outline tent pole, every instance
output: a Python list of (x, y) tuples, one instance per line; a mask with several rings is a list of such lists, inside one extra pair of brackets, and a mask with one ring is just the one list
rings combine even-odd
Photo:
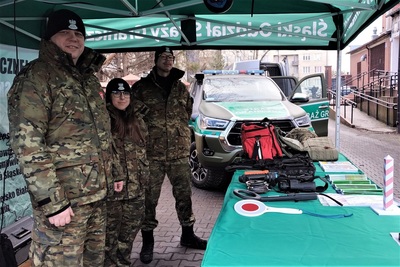
[(398, 44), (399, 48), (398, 57), (398, 61), (397, 78), (398, 78), (397, 83), (397, 123), (397, 133), (400, 133), (400, 38), (399, 36), (399, 40)]
[(335, 120), (336, 118), (335, 129), (335, 145), (336, 149), (340, 152), (340, 123), (341, 113), (340, 109), (341, 97), (341, 68), (342, 52), (340, 49), (340, 36), (341, 34), (339, 28), (337, 31), (337, 58), (336, 79), (336, 104), (335, 108), (336, 112)]

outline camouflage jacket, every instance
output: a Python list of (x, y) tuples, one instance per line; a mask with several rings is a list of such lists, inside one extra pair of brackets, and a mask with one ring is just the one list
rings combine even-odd
[[(146, 187), (148, 186), (149, 180), (149, 163), (146, 154), (146, 144), (142, 143), (138, 144), (128, 138), (122, 138), (113, 133), (114, 142), (115, 142), (121, 165), (123, 171), (124, 185), (122, 192), (116, 192), (107, 199), (111, 200), (134, 199), (141, 196), (144, 197)], [(148, 137), (148, 132), (146, 124), (141, 116), (136, 116), (139, 122), (142, 135), (147, 141)], [(109, 111), (111, 116), (115, 112), (115, 108), (111, 104), (107, 104), (107, 108)]]
[(112, 173), (118, 175), (113, 163), (117, 159), (112, 152), (112, 140), (109, 116), (102, 98), (103, 92), (98, 80), (94, 75), (104, 61), (104, 57), (86, 47), (76, 66), (72, 62), (72, 58), (51, 42), (42, 40), (39, 53), (39, 57), (28, 64), (15, 78), (11, 89), (8, 94), (8, 112), (10, 124), (10, 132), (11, 146), (18, 158), (21, 169), (26, 179), (33, 207), (43, 211), (47, 217), (54, 215), (70, 206), (82, 205), (103, 199), (107, 193), (107, 186), (112, 187)]
[(149, 110), (144, 119), (147, 124), (149, 132), (149, 141), (147, 147), (147, 155), (149, 160), (169, 160), (186, 158), (189, 156), (190, 140), (190, 131), (188, 125), (189, 119), (192, 112), (192, 100), (186, 86), (179, 80), (183, 77), (184, 72), (176, 68), (172, 69), (170, 74), (174, 80), (171, 91), (167, 97), (165, 95), (165, 90), (157, 83), (156, 79), (155, 68), (149, 74), (149, 75), (134, 84), (133, 89), (134, 96), (145, 104)]

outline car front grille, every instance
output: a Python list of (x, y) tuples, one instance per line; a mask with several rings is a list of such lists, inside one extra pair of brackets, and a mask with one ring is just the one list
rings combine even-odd
[[(230, 145), (235, 146), (239, 146), (242, 144), (241, 141), (241, 126), (244, 121), (239, 121), (237, 121), (230, 131), (228, 135), (227, 139)], [(279, 127), (282, 131), (287, 132), (288, 132), (294, 128), (296, 128), (295, 127), (291, 120), (276, 120), (274, 121), (270, 121), (274, 126)], [(249, 121), (245, 121), (246, 122), (251, 122)]]

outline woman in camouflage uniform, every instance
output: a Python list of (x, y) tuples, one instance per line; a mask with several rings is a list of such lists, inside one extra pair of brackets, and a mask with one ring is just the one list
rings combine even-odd
[(105, 266), (129, 266), (132, 244), (141, 226), (144, 219), (145, 209), (144, 205), (145, 197), (145, 189), (148, 183), (149, 172), (146, 154), (146, 142), (148, 135), (147, 128), (142, 118), (142, 114), (136, 113), (138, 107), (133, 105), (131, 98), (131, 89), (127, 82), (119, 78), (115, 78), (109, 82), (106, 88), (106, 98), (107, 108), (111, 118), (112, 132), (113, 136), (124, 172), (125, 181), (124, 189), (110, 197), (107, 202), (107, 227), (106, 250), (106, 257)]

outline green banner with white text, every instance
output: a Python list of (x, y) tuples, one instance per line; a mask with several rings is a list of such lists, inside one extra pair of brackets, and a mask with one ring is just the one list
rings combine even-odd
[(24, 217), (32, 214), (31, 204), (25, 181), (20, 169), (17, 158), (10, 147), (9, 125), (7, 109), (7, 94), (12, 85), (13, 80), (15, 76), (28, 62), (37, 57), (37, 51), (33, 50), (18, 48), (17, 52), (14, 46), (0, 45), (0, 132), (0, 227), (3, 228)]

